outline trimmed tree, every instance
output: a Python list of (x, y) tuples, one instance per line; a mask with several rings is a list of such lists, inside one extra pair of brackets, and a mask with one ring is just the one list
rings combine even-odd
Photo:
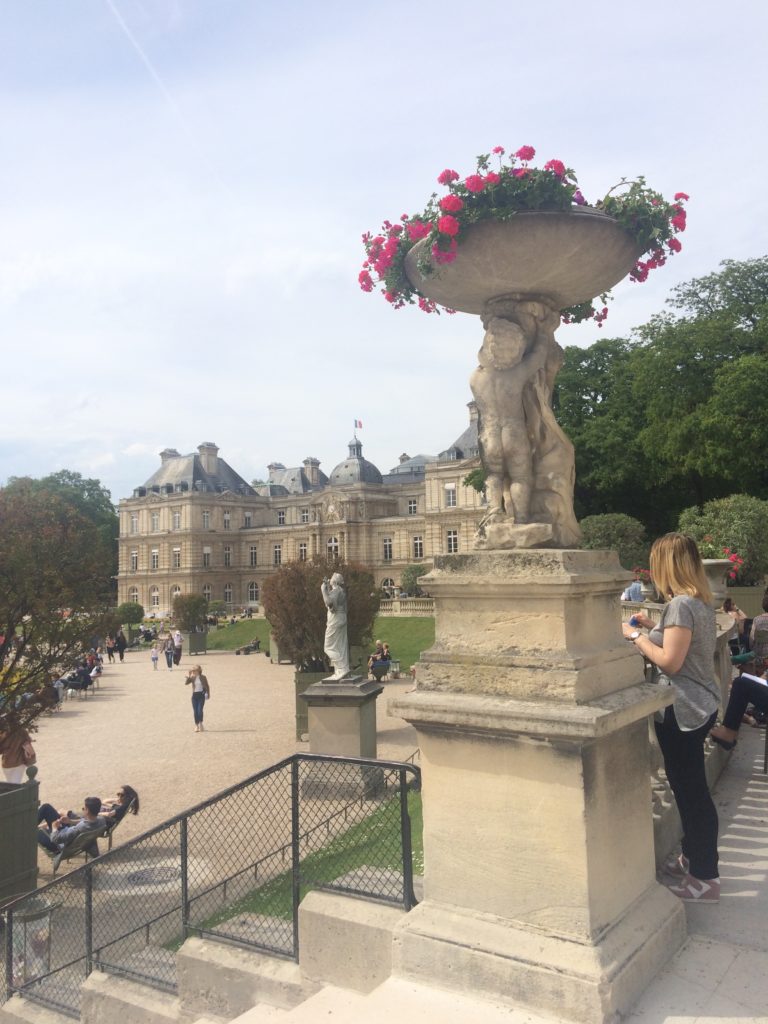
[(579, 522), (582, 532), (582, 546), (587, 549), (597, 550), (602, 549), (617, 550), (622, 567), (632, 571), (635, 567), (647, 567), (649, 552), (649, 546), (643, 524), (633, 517), (620, 513), (610, 513), (599, 515), (587, 516)]
[(144, 618), (144, 609), (142, 605), (136, 602), (125, 602), (118, 606), (116, 612), (116, 616), (120, 625), (135, 625), (141, 623)]
[(324, 651), (327, 611), (321, 595), (321, 581), (337, 571), (343, 576), (347, 595), (347, 623), (349, 644), (365, 646), (371, 643), (374, 621), (379, 609), (380, 597), (372, 573), (357, 563), (331, 562), (317, 560), (286, 563), (264, 581), (262, 591), (263, 606), (280, 650), (290, 658), (299, 670), (330, 670)]
[(184, 632), (193, 632), (205, 626), (207, 616), (208, 602), (204, 596), (196, 594), (176, 595), (173, 601), (173, 615), (174, 623), (178, 629)]
[(49, 704), (42, 688), (54, 674), (58, 675), (105, 634), (115, 613), (108, 610), (111, 586), (110, 571), (110, 544), (91, 520), (53, 489), (49, 490), (32, 481), (16, 480), (13, 485), (0, 490), (0, 656), (0, 733), (31, 725)]

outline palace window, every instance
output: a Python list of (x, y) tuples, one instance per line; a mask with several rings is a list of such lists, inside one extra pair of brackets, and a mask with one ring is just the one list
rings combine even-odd
[(455, 482), (450, 484), (446, 484), (444, 489), (445, 499), (445, 507), (456, 507), (457, 502), (456, 487)]
[(337, 537), (334, 536), (329, 538), (326, 545), (327, 555), (330, 558), (335, 559), (339, 557), (339, 542)]
[(391, 537), (384, 537), (383, 540), (383, 560), (392, 560), (393, 554), (393, 545)]
[(302, 508), (300, 511), (300, 520), (302, 524), (306, 524), (310, 522), (310, 517), (309, 508)]
[(210, 510), (202, 510), (202, 529), (210, 529)]
[(172, 510), (172, 530), (180, 530), (181, 526), (181, 510)]
[(133, 548), (130, 552), (130, 571), (135, 572), (138, 570), (138, 550)]
[(159, 567), (159, 549), (155, 548), (151, 549), (151, 553), (150, 568), (153, 570), (157, 570)]
[(139, 518), (138, 513), (132, 512), (130, 515), (130, 532), (134, 534), (138, 533), (139, 525)]
[(231, 567), (232, 561), (232, 547), (229, 545), (225, 545), (223, 551), (223, 557), (224, 567)]
[(413, 559), (419, 559), (423, 558), (423, 537), (418, 535), (413, 537)]
[(158, 587), (152, 587), (150, 590), (150, 604), (153, 609), (159, 608), (160, 602), (160, 593)]
[(172, 568), (177, 569), (181, 567), (181, 547), (174, 547), (172, 550)]
[(258, 583), (254, 582), (250, 582), (248, 586), (248, 598), (249, 602), (258, 602), (259, 598), (259, 587)]
[(273, 565), (277, 566), (281, 565), (282, 561), (282, 543), (278, 543), (273, 545)]
[(204, 547), (202, 553), (202, 566), (205, 568), (209, 568), (211, 564), (211, 547)]
[(202, 589), (202, 594), (206, 601), (210, 601), (212, 592), (212, 588), (210, 584), (205, 584)]
[(457, 553), (459, 548), (458, 533), (458, 529), (449, 529), (447, 532), (447, 553)]
[(159, 511), (152, 511), (150, 516), (151, 526), (151, 532), (159, 532), (159, 526), (160, 516)]
[(226, 584), (223, 591), (224, 599), (225, 604), (231, 604), (233, 597), (233, 588), (231, 584)]
[(417, 499), (413, 498), (408, 500), (408, 514), (413, 515), (417, 514), (418, 508), (418, 503)]
[(286, 512), (283, 508), (277, 511), (277, 525), (285, 525), (286, 521)]
[(308, 546), (306, 542), (300, 542), (298, 547), (299, 557), (299, 561), (306, 561), (308, 552)]
[(390, 598), (394, 596), (396, 592), (396, 586), (393, 578), (387, 577), (382, 582), (382, 591)]
[(135, 603), (139, 603), (139, 590), (135, 587), (129, 588), (128, 597), (129, 602)]
[(244, 512), (244, 519), (243, 524), (245, 528), (252, 528), (252, 512)]
[(258, 551), (257, 545), (249, 545), (249, 563), (251, 567), (255, 567), (258, 561), (257, 557)]
[(180, 586), (176, 585), (171, 588), (171, 608), (173, 607), (173, 603), (176, 597), (180, 597), (182, 592)]
[(223, 529), (229, 530), (231, 526), (231, 514), (230, 510), (224, 510), (223, 515)]

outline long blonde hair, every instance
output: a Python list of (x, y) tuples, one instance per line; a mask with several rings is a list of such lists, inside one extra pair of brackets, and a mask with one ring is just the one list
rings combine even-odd
[(697, 598), (707, 604), (712, 603), (712, 594), (704, 570), (699, 550), (694, 539), (682, 533), (670, 532), (657, 539), (652, 546), (650, 554), (650, 571), (653, 582), (658, 592), (667, 600), (673, 596), (682, 594)]

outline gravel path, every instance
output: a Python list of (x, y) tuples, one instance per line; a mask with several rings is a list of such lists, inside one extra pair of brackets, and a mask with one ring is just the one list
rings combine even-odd
[[(141, 814), (125, 818), (114, 838), (116, 845), (295, 752), (307, 752), (310, 745), (295, 740), (293, 668), (288, 665), (272, 665), (264, 655), (237, 656), (232, 652), (214, 652), (195, 658), (184, 655), (181, 665), (170, 671), (163, 664), (154, 672), (147, 651), (128, 651), (124, 663), (106, 664), (98, 690), (86, 699), (74, 698), (64, 702), (63, 710), (42, 718), (35, 739), (41, 802), (49, 802), (60, 809), (79, 809), (86, 794), (109, 798), (126, 782), (140, 793)], [(389, 682), (377, 702), (379, 758), (404, 760), (416, 750), (416, 731), (403, 720), (386, 715), (387, 696), (400, 695), (413, 686), (409, 679)], [(205, 733), (195, 733), (189, 687), (184, 686), (187, 668), (199, 661), (210, 682), (211, 700), (205, 705)], [(41, 855), (42, 874), (50, 875), (50, 861)]]

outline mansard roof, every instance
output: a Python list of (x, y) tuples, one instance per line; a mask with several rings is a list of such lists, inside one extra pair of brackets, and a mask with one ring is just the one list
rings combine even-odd
[(142, 492), (163, 494), (177, 492), (191, 491), (221, 493), (227, 491), (237, 494), (255, 496), (257, 492), (220, 457), (216, 457), (216, 468), (214, 472), (207, 471), (203, 466), (200, 454), (196, 453), (181, 455), (174, 449), (166, 449), (161, 455), (163, 461), (160, 467), (142, 486), (134, 491), (134, 496), (142, 496)]

